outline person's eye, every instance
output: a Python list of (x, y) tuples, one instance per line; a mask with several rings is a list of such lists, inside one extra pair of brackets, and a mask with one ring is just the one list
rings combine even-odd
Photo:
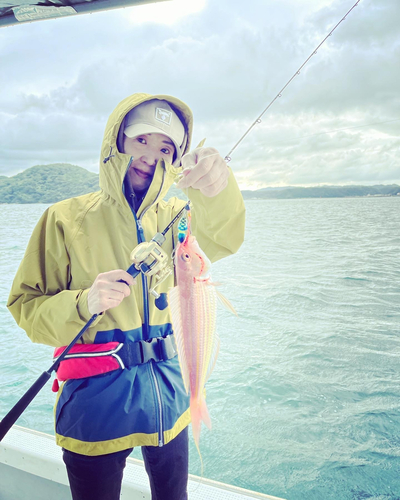
[(172, 152), (167, 148), (162, 148), (161, 151), (163, 154), (168, 155)]
[(137, 140), (138, 142), (142, 144), (146, 144), (146, 140), (142, 137), (138, 137)]

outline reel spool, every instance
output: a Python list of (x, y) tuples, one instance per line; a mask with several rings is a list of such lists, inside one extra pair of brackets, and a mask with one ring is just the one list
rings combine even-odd
[(155, 237), (149, 242), (140, 243), (131, 253), (130, 258), (137, 270), (142, 272), (145, 276), (149, 277), (154, 276), (155, 282), (154, 286), (150, 289), (150, 293), (157, 299), (161, 296), (154, 289), (163, 282), (173, 272), (171, 268), (168, 264), (168, 255), (163, 250)]

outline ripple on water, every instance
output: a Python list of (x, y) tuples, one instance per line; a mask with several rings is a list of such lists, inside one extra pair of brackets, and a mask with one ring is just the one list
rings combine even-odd
[[(400, 429), (399, 408), (400, 386), (398, 382), (400, 347), (398, 332), (400, 295), (400, 255), (398, 251), (400, 228), (400, 200), (393, 198), (247, 201), (247, 226), (246, 239), (239, 253), (213, 264), (213, 280), (222, 283), (221, 292), (231, 300), (240, 315), (236, 318), (221, 309), (218, 320), (221, 348), (217, 364), (207, 386), (207, 399), (213, 426), (212, 433), (203, 428), (200, 442), (206, 477), (292, 500), (400, 500)], [(0, 332), (0, 411), (3, 416), (51, 362), (52, 348), (33, 344), (15, 324), (5, 306), (9, 290), (32, 229), (46, 206), (3, 206), (0, 216), (1, 243)], [(52, 408), (55, 398), (48, 383), (21, 418), (19, 424), (53, 434)], [(190, 471), (200, 474), (200, 461), (192, 439), (190, 443)], [(134, 455), (141, 459), (140, 450), (134, 450)]]

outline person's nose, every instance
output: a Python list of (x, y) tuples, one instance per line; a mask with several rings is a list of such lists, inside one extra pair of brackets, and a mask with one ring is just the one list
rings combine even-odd
[(155, 153), (151, 152), (146, 152), (142, 157), (142, 161), (147, 165), (151, 167), (155, 167), (157, 165), (158, 159), (159, 159)]

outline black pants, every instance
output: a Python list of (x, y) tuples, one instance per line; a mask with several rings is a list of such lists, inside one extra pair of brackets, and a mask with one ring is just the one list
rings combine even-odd
[[(82, 455), (63, 449), (63, 459), (66, 465), (73, 500), (119, 500), (123, 473), (127, 459), (133, 448), (123, 451), (94, 457)], [(149, 477), (152, 496), (152, 500), (187, 500), (188, 464), (188, 428), (186, 428), (174, 439), (162, 447), (141, 447), (146, 471)]]

